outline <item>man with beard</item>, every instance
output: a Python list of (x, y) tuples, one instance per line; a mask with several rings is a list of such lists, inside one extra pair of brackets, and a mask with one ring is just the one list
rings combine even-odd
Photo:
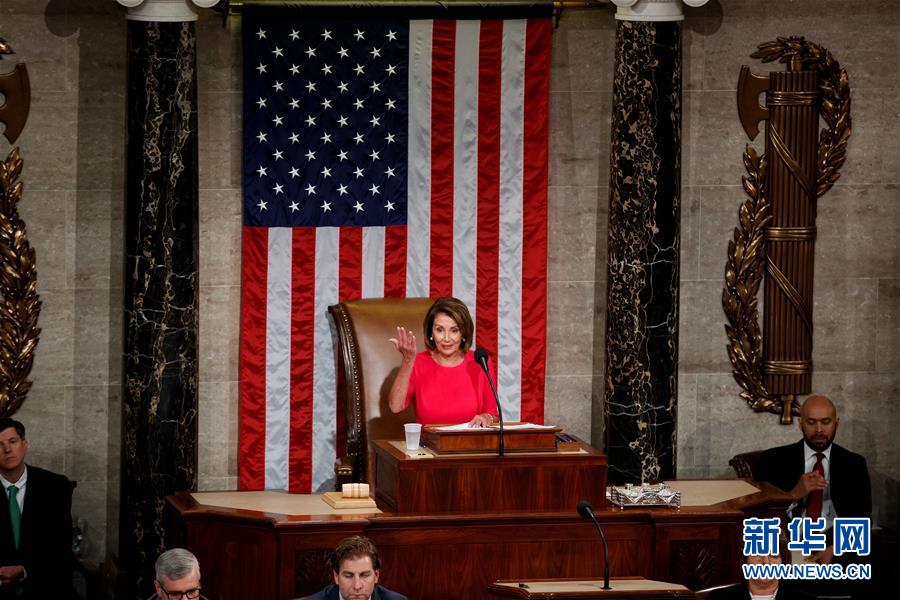
[(809, 560), (822, 564), (832, 563), (834, 549), (831, 543), (831, 528), (835, 517), (871, 517), (872, 509), (870, 481), (865, 458), (833, 443), (839, 421), (836, 409), (831, 400), (824, 396), (814, 395), (807, 398), (801, 407), (799, 425), (804, 438), (793, 444), (769, 449), (764, 453), (758, 479), (770, 482), (793, 496), (796, 501), (790, 510), (789, 517), (825, 518), (829, 544), (826, 549), (811, 556)]

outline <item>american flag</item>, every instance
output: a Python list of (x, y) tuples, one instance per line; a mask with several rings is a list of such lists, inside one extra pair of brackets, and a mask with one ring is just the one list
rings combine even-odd
[(335, 359), (327, 306), (348, 298), (394, 296), (457, 296), (469, 305), (475, 319), (478, 345), (489, 350), (497, 367), (499, 392), (507, 419), (543, 422), (546, 327), (547, 176), (550, 25), (549, 18), (404, 20), (391, 18), (397, 11), (362, 12), (349, 8), (329, 16), (248, 4), (243, 19), (244, 83), (244, 199), (239, 418), (239, 484), (241, 489), (281, 489), (296, 492), (322, 491), (332, 486), (343, 407), (336, 407)]

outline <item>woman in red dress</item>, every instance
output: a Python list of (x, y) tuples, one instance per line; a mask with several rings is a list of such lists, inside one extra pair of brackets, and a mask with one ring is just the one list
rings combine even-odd
[[(417, 353), (415, 334), (397, 326), (397, 337), (390, 340), (402, 356), (402, 364), (388, 396), (392, 412), (401, 412), (412, 402), (418, 423), (459, 423), (468, 422), (471, 427), (485, 427), (497, 421), (497, 411), (489, 383), (480, 366), (475, 362), (470, 349), (474, 326), (466, 304), (455, 298), (438, 298), (430, 308), (424, 320), (425, 350)], [(493, 365), (488, 361), (492, 379), (496, 377)]]

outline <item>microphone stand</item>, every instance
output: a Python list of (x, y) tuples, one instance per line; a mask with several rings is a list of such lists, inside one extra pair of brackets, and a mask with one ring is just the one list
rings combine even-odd
[(478, 348), (475, 352), (474, 357), (484, 371), (490, 385), (495, 401), (498, 412), (499, 425), (498, 456), (504, 457), (504, 422), (501, 404), (495, 387), (490, 374), (487, 361), (488, 357), (487, 351), (482, 348)]
[(496, 389), (486, 368), (485, 371), (492, 391), (494, 396), (498, 412), (499, 431), (498, 448), (498, 457), (504, 457), (504, 422), (502, 409)]
[(604, 552), (604, 581), (603, 590), (610, 590), (609, 579), (609, 558), (608, 545), (603, 531), (593, 512), (591, 504), (586, 500), (582, 500), (578, 502), (577, 511), (583, 518), (589, 518), (595, 525), (600, 535), (603, 544)]

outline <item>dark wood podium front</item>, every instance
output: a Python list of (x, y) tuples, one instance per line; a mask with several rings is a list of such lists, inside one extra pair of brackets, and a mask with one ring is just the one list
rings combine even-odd
[[(202, 566), (204, 594), (218, 600), (287, 600), (308, 595), (322, 588), (331, 576), (323, 560), (344, 536), (362, 534), (372, 538), (382, 559), (381, 583), (416, 600), (473, 600), (489, 598), (488, 586), (497, 580), (570, 578), (597, 579), (603, 572), (602, 546), (594, 526), (578, 516), (573, 508), (558, 512), (537, 512), (412, 514), (334, 510), (317, 495), (296, 495), (274, 492), (215, 492), (191, 494), (183, 492), (168, 498), (167, 543), (194, 551)], [(687, 499), (701, 492), (707, 500), (677, 509), (620, 509), (607, 507), (596, 512), (610, 546), (610, 573), (613, 578), (637, 576), (650, 580), (674, 582), (695, 590), (740, 580), (741, 520), (747, 516), (768, 516), (773, 511), (783, 512), (792, 499), (768, 486), (737, 481), (679, 482)], [(738, 493), (706, 494), (703, 490), (723, 486)]]
[(501, 512), (521, 510), (540, 512), (573, 512), (581, 498), (591, 502), (595, 510), (602, 510), (605, 503), (607, 456), (583, 442), (579, 452), (508, 452), (501, 458), (494, 454), (467, 454), (435, 455), (431, 450), (422, 450), (423, 457), (410, 456), (401, 442), (374, 441), (376, 457), (375, 499), (390, 511), (405, 513), (477, 512)]

